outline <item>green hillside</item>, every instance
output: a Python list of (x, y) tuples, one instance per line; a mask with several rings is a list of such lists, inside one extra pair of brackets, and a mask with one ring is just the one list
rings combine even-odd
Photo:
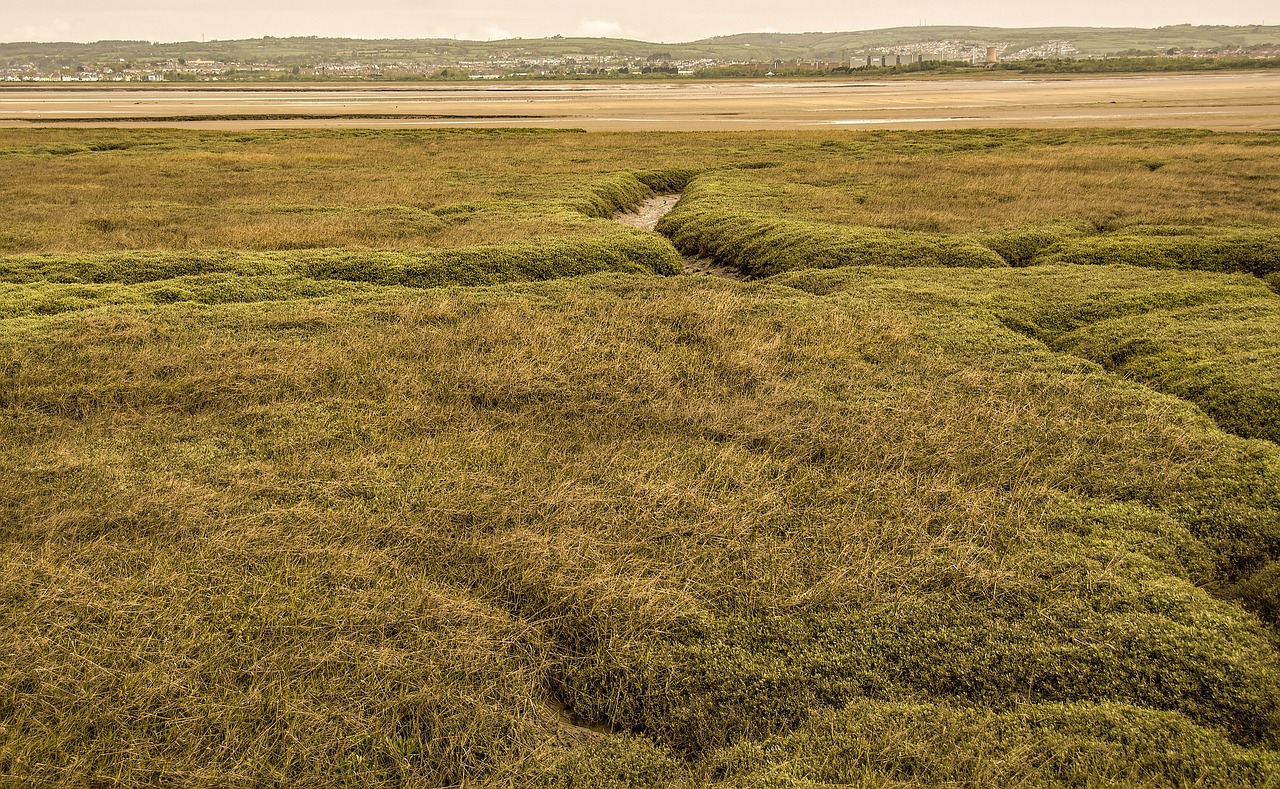
[(77, 64), (119, 62), (157, 63), (176, 59), (305, 66), (327, 61), (363, 61), (425, 63), (457, 62), (498, 58), (564, 58), (604, 56), (633, 59), (747, 61), (841, 59), (857, 52), (949, 42), (977, 45), (1000, 44), (1009, 52), (1066, 41), (1083, 57), (1135, 51), (1204, 50), (1280, 45), (1280, 26), (1179, 26), (1152, 29), (1132, 28), (1002, 28), (950, 26), (922, 26), (856, 32), (775, 34), (755, 33), (724, 36), (683, 43), (660, 43), (604, 38), (571, 38), (515, 39), (495, 41), (461, 41), (449, 39), (366, 40), (306, 37), (200, 42), (101, 41), (92, 43), (0, 43), (0, 64), (35, 64), (73, 66)]
[(1104, 28), (1082, 27), (1018, 28), (954, 26), (918, 26), (855, 32), (782, 34), (745, 34), (711, 38), (696, 43), (714, 47), (744, 47), (769, 57), (838, 57), (844, 52), (883, 49), (949, 40), (990, 44), (1008, 44), (1010, 49), (1020, 49), (1057, 41), (1070, 42), (1082, 55), (1093, 56), (1136, 50), (1165, 52), (1169, 49), (1204, 49), (1246, 47), (1280, 43), (1280, 26), (1203, 26), (1180, 25), (1157, 28)]

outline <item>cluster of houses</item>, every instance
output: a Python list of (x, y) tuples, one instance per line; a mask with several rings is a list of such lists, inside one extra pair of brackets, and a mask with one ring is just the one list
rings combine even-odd
[(170, 59), (136, 67), (132, 65), (93, 63), (74, 66), (42, 67), (30, 63), (0, 66), (0, 82), (61, 82), (214, 81), (260, 77), (347, 78), (425, 78), (439, 76), (468, 76), (474, 79), (614, 73), (648, 73), (653, 71), (689, 74), (708, 67), (739, 63), (706, 58), (685, 60), (669, 59), (641, 59), (618, 55), (582, 55), (559, 57), (532, 57), (515, 54), (499, 54), (483, 60), (462, 60), (441, 58), (437, 61), (355, 59), (348, 61), (329, 61), (289, 67), (278, 63), (235, 63), (207, 60)]
[(138, 66), (123, 60), (112, 63), (96, 63), (59, 67), (41, 67), (31, 63), (0, 66), (0, 81), (7, 82), (157, 82), (172, 78), (176, 75), (187, 75), (188, 79), (215, 78), (244, 67), (237, 64), (227, 64), (206, 60), (169, 59)]
[[(957, 40), (943, 40), (909, 44), (880, 50), (850, 53), (845, 61), (760, 61), (708, 58), (675, 59), (668, 53), (656, 53), (644, 58), (620, 54), (583, 54), (546, 56), (517, 48), (494, 53), (482, 59), (462, 59), (444, 54), (426, 60), (381, 57), (340, 59), (298, 65), (177, 58), (141, 63), (123, 61), (52, 66), (29, 63), (0, 63), (0, 82), (138, 82), (308, 78), (315, 79), (419, 79), (432, 77), (486, 79), (658, 72), (691, 76), (703, 70), (730, 67), (812, 68), (830, 70), (838, 68), (860, 69), (905, 66), (936, 61), (957, 61), (991, 65), (1001, 61), (1084, 57), (1069, 40), (1056, 40), (1023, 47), (1006, 42), (980, 42)], [(1261, 47), (1242, 47), (1230, 50), (1171, 50), (1164, 54), (1197, 57), (1280, 57), (1280, 47), (1272, 45)]]
[(681, 60), (662, 58), (643, 59), (613, 54), (581, 54), (570, 56), (537, 56), (526, 53), (513, 52), (496, 54), (484, 59), (441, 60), (437, 62), (411, 61), (325, 62), (303, 67), (296, 73), (306, 76), (331, 77), (369, 77), (404, 78), (437, 76), (447, 72), (456, 76), (466, 75), (473, 79), (499, 79), (509, 77), (521, 77), (615, 73), (646, 73), (657, 71), (692, 75), (698, 70), (727, 63), (708, 58)]
[(957, 61), (975, 64), (991, 64), (1004, 60), (1009, 61), (1028, 60), (1040, 58), (1074, 58), (1080, 56), (1079, 50), (1068, 40), (1058, 40), (1045, 42), (1029, 47), (1017, 48), (1009, 42), (981, 43), (956, 40), (944, 40), (911, 44), (887, 49), (854, 54), (850, 58), (850, 68), (854, 69), (910, 65), (918, 63), (942, 61)]

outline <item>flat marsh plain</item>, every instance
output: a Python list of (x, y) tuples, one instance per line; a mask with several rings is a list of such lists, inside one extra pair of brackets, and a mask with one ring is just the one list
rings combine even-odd
[[(1280, 765), (1280, 133), (1142, 129), (595, 133), (517, 130), (203, 130), (79, 128), (0, 129), (0, 768), (13, 784), (400, 786), (1277, 786)], [(653, 233), (611, 220), (656, 193), (683, 195)], [(746, 282), (682, 273), (682, 255), (711, 257), (752, 277)]]

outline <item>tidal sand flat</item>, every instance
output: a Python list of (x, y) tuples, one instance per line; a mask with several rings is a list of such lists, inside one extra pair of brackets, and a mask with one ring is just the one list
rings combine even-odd
[(872, 80), (675, 82), (653, 83), (532, 83), (501, 85), (263, 87), (215, 86), (127, 89), (105, 86), (66, 88), (0, 87), (0, 125), (85, 123), (158, 125), (232, 129), (330, 127), (484, 127), (581, 128), (591, 130), (670, 130), (815, 129), (827, 126), (866, 128), (1096, 127), (1195, 128), (1222, 130), (1280, 129), (1280, 73), (1232, 73), (1224, 74)]

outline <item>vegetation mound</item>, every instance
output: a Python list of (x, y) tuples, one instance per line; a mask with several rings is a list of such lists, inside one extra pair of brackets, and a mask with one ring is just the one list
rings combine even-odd
[[(940, 287), (931, 271), (905, 271), (894, 276), (894, 288), (912, 286), (937, 298), (949, 298), (993, 311), (1003, 324), (1055, 349), (1094, 361), (1110, 371), (1198, 405), (1224, 429), (1245, 437), (1280, 441), (1276, 415), (1280, 410), (1280, 369), (1271, 350), (1280, 331), (1280, 305), (1271, 291), (1248, 276), (1227, 277), (1197, 272), (1157, 272), (1124, 266), (1075, 267), (1046, 265), (1018, 271), (950, 274)], [(881, 285), (883, 278), (868, 270), (833, 273), (794, 274), (776, 280), (818, 294)]]
[(657, 230), (670, 238), (675, 246), (685, 254), (710, 257), (758, 277), (803, 268), (830, 268), (848, 265), (994, 267), (1008, 265), (999, 255), (974, 241), (943, 236), (863, 227), (851, 227), (791, 220), (734, 208), (732, 200), (725, 195), (724, 184), (704, 175), (688, 188), (677, 207), (660, 222)]
[(240, 276), (294, 276), (424, 288), (449, 284), (482, 285), (507, 281), (540, 280), (609, 270), (671, 274), (682, 271), (681, 257), (663, 238), (636, 231), (614, 233), (604, 238), (580, 237), (558, 238), (515, 244), (415, 251), (364, 250), (351, 248), (256, 252), (127, 252), (74, 255), (28, 255), (0, 257), (0, 277), (14, 283), (139, 283), (210, 274), (232, 274)]
[[(601, 740), (567, 756), (558, 767), (561, 775), (546, 781), (548, 786), (693, 785), (723, 786), (824, 785), (882, 786), (913, 785), (997, 786), (1110, 784), (1115, 785), (1235, 787), (1266, 785), (1278, 770), (1276, 753), (1239, 748), (1213, 731), (1189, 725), (1179, 717), (1121, 704), (1030, 704), (1013, 713), (946, 703), (859, 701), (842, 710), (817, 713), (795, 732), (717, 750), (693, 767), (639, 738)], [(1031, 751), (1044, 756), (1031, 762), (1022, 755)]]
[(1039, 258), (1046, 249), (1052, 249), (1085, 236), (1093, 235), (1095, 231), (1081, 223), (1040, 223), (987, 229), (970, 235), (973, 240), (995, 252), (1011, 266), (1025, 266), (1042, 262)]
[(1046, 248), (1034, 259), (1035, 263), (1115, 264), (1228, 272), (1246, 272), (1262, 278), (1280, 272), (1280, 230), (1272, 228), (1239, 228), (1165, 227), (1128, 227), (1119, 232), (1060, 242)]

